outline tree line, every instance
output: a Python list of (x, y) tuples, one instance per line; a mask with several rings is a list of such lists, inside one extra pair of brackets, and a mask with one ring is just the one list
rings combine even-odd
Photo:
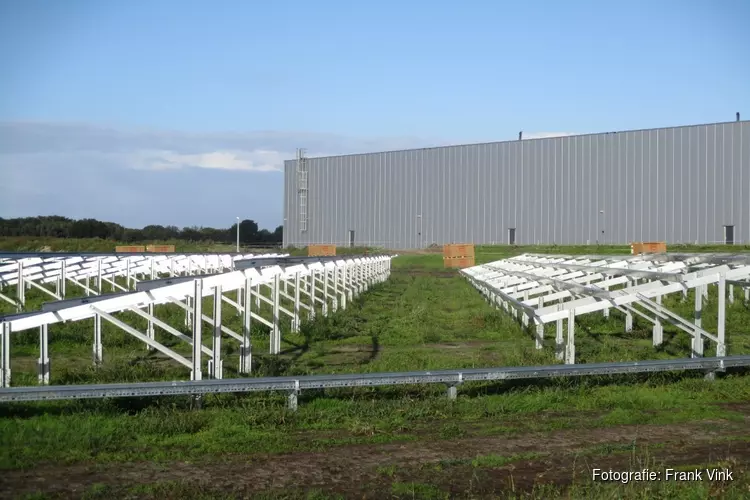
[[(117, 223), (105, 222), (94, 219), (72, 219), (60, 216), (39, 216), (31, 217), (5, 219), (0, 217), (0, 236), (23, 237), (86, 238), (97, 238), (131, 243), (153, 241), (178, 240), (200, 242), (234, 243), (236, 239), (237, 223), (226, 229), (204, 227), (189, 227), (179, 228), (175, 226), (149, 225), (141, 229), (127, 228)], [(282, 244), (283, 226), (279, 226), (272, 232), (265, 229), (260, 229), (254, 220), (242, 220), (240, 224), (240, 243), (245, 244)]]

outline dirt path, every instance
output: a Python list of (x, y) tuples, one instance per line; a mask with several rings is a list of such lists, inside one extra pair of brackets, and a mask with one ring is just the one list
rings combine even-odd
[[(3, 471), (0, 475), (0, 498), (11, 498), (39, 491), (77, 498), (93, 484), (100, 483), (124, 489), (140, 484), (151, 484), (164, 481), (187, 481), (227, 491), (238, 491), (247, 494), (278, 488), (319, 488), (361, 498), (363, 494), (384, 481), (381, 467), (391, 467), (399, 478), (417, 480), (425, 464), (490, 455), (509, 457), (530, 453), (542, 454), (544, 458), (521, 461), (488, 470), (482, 488), (505, 484), (512, 474), (515, 487), (530, 488), (539, 479), (561, 484), (571, 479), (576, 451), (603, 445), (631, 444), (644, 445), (662, 444), (663, 455), (673, 463), (696, 463), (729, 458), (746, 462), (750, 461), (750, 443), (728, 439), (749, 434), (747, 424), (705, 423), (665, 426), (624, 426), (601, 429), (569, 430), (543, 434), (539, 433), (513, 437), (493, 437), (378, 445), (338, 447), (321, 452), (243, 456), (226, 456), (201, 463), (170, 463), (82, 464), (66, 466), (44, 465), (28, 470)], [(472, 474), (458, 474), (454, 472), (430, 480), (442, 484), (450, 490), (465, 491), (467, 481), (473, 481)], [(597, 458), (596, 466), (601, 467), (632, 458), (613, 455)]]

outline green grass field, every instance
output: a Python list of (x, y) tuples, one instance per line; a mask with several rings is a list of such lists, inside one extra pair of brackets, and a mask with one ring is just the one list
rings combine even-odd
[[(700, 374), (669, 374), (463, 385), (455, 402), (447, 400), (444, 387), (402, 387), (302, 392), (297, 413), (285, 409), (285, 394), (220, 395), (204, 397), (201, 410), (191, 408), (190, 398), (149, 398), (7, 405), (0, 407), (0, 498), (542, 498), (747, 498), (750, 494), (747, 464), (750, 459), (750, 376), (729, 372), (709, 382)], [(282, 332), (282, 356), (270, 357), (266, 330), (254, 330), (254, 375), (398, 371), (556, 363), (551, 344), (537, 352), (532, 336), (502, 312), (492, 309), (456, 271), (444, 270), (440, 253), (412, 252), (395, 258), (391, 279), (358, 298), (346, 310), (304, 325), (300, 333)], [(104, 365), (92, 366), (93, 321), (52, 325), (49, 329), (53, 384), (188, 379), (188, 371), (118, 330), (104, 326)], [(614, 311), (608, 321), (600, 314), (582, 316), (575, 326), (578, 363), (689, 356), (689, 337), (666, 326), (663, 347), (652, 347), (650, 326), (635, 318), (633, 331), (625, 334), (623, 318)], [(639, 470), (645, 467), (655, 470), (718, 467), (732, 470), (734, 481), (698, 482), (601, 483), (592, 481), (591, 469)], [(14, 335), (11, 355), (14, 385), (36, 385), (37, 337), (36, 331)], [(477, 247), (477, 261), (482, 263), (521, 253), (627, 253), (627, 247)], [(739, 299), (727, 309), (728, 354), (750, 354), (750, 309)], [(693, 302), (674, 295), (663, 302), (684, 317), (691, 318)], [(713, 333), (716, 328), (716, 298), (713, 294), (704, 308), (703, 327)], [(176, 327), (182, 325), (182, 312), (175, 306), (157, 307), (157, 315)], [(225, 340), (227, 376), (235, 376), (238, 345)], [(239, 315), (227, 305), (223, 311), (226, 326), (239, 330)], [(28, 307), (34, 309), (47, 299), (32, 289), (28, 294)], [(725, 251), (727, 247), (671, 248), (672, 252)], [(146, 322), (124, 312), (119, 316), (143, 331)], [(159, 335), (159, 340), (187, 354), (188, 350)]]

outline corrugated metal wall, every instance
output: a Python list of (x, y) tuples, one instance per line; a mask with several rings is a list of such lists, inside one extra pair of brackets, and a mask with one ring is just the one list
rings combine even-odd
[(723, 242), (723, 225), (735, 225), (735, 242), (750, 243), (750, 121), (704, 125), (377, 153), (308, 159), (308, 230), (300, 232), (296, 166), (295, 160), (285, 162), (284, 246), (303, 246), (309, 243), (349, 244), (349, 230), (355, 230), (355, 244), (401, 249), (456, 242), (508, 243), (508, 228), (516, 228), (516, 244), (551, 243), (564, 244), (627, 243), (634, 241), (666, 241), (670, 243)]

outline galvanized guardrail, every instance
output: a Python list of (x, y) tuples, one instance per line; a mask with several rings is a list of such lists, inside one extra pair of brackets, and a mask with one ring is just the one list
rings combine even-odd
[(301, 390), (419, 384), (447, 384), (449, 388), (448, 394), (450, 398), (456, 398), (456, 385), (466, 382), (496, 381), (561, 377), (627, 374), (674, 371), (695, 370), (710, 372), (722, 371), (729, 368), (750, 366), (750, 355), (715, 358), (695, 358), (628, 362), (470, 369), (383, 373), (326, 375), (316, 375), (293, 377), (268, 377), (188, 381), (49, 386), (15, 387), (0, 390), (0, 402), (42, 401), (99, 398), (195, 395), (214, 393), (232, 393), (274, 391), (289, 391), (289, 403), (292, 408), (297, 407), (297, 396)]

